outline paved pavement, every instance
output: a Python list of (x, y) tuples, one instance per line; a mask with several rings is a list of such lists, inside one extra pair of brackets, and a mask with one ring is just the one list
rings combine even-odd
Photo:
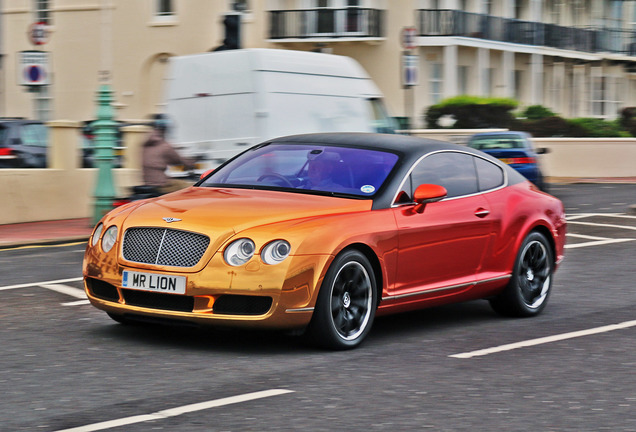
[(91, 233), (94, 226), (90, 218), (83, 218), (79, 219), (71, 219), (0, 225), (0, 249), (38, 244), (49, 244), (87, 241)]

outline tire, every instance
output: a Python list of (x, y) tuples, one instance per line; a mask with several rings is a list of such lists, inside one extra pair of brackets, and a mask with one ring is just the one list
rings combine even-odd
[(371, 328), (374, 319), (377, 302), (377, 288), (373, 269), (368, 259), (361, 253), (355, 250), (350, 250), (338, 255), (329, 268), (321, 286), (313, 316), (308, 329), (309, 335), (317, 345), (326, 348), (339, 350), (350, 349), (358, 346), (365, 339)]
[(501, 294), (490, 300), (491, 307), (498, 313), (505, 316), (526, 317), (538, 315), (545, 308), (551, 291), (554, 263), (552, 250), (548, 241), (544, 235), (536, 231), (530, 233), (524, 241), (517, 255), (511, 278), (507, 286)]

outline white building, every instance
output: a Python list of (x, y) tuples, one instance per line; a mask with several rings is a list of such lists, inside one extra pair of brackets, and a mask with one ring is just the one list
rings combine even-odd
[[(394, 116), (414, 116), (414, 126), (422, 126), (422, 113), (430, 105), (448, 97), (464, 94), (516, 98), (522, 106), (541, 104), (566, 117), (616, 118), (619, 108), (636, 105), (636, 1), (601, 0), (213, 0), (2, 0), (0, 4), (0, 52), (2, 56), (0, 75), (0, 115), (85, 121), (95, 115), (95, 93), (100, 82), (110, 82), (114, 91), (120, 119), (139, 119), (162, 110), (163, 77), (169, 57), (213, 50), (223, 43), (223, 15), (238, 10), (241, 15), (241, 46), (325, 51), (350, 56), (361, 62), (383, 92)], [(409, 53), (416, 56), (418, 84), (407, 91), (402, 87), (402, 31), (406, 27), (415, 27), (414, 47)], [(32, 50), (47, 52), (47, 85), (25, 86), (24, 51)], [(35, 45), (28, 31), (35, 22), (47, 22), (47, 33), (42, 45)], [(27, 78), (38, 81), (43, 76), (35, 74)]]

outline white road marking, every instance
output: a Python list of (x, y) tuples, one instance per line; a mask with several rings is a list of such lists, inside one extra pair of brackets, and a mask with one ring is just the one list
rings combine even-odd
[(78, 301), (61, 303), (61, 305), (66, 306), (73, 306), (86, 305), (90, 304), (90, 301), (88, 300), (80, 300)]
[(263, 391), (214, 400), (182, 406), (155, 412), (150, 414), (139, 415), (82, 426), (63, 430), (59, 430), (56, 432), (90, 432), (104, 430), (152, 420), (159, 420), (184, 414), (208, 409), (233, 404), (280, 395), (295, 392), (291, 390), (279, 389), (272, 389)]
[(609, 238), (604, 237), (600, 237), (587, 235), (570, 233), (565, 234), (569, 237), (581, 238), (591, 240), (606, 240)]
[(77, 298), (82, 299), (86, 299), (87, 297), (84, 290), (60, 284), (40, 284), (39, 286), (53, 291), (71, 296)]
[(635, 230), (636, 232), (636, 227), (620, 225), (610, 224), (594, 223), (590, 222), (570, 221), (568, 221), (568, 224), (579, 225), (591, 226), (600, 227), (606, 227), (613, 228), (631, 230)]
[(0, 287), (0, 291), (24, 288), (44, 285), (47, 284), (62, 284), (64, 283), (82, 281), (83, 279), (81, 276), (76, 278), (62, 279), (58, 280), (38, 282), (32, 283), (13, 285), (8, 286)]
[(490, 354), (522, 348), (559, 341), (602, 333), (636, 326), (636, 320), (628, 321), (622, 323), (609, 325), (585, 330), (572, 332), (551, 336), (534, 339), (503, 345), (496, 347), (479, 350), (451, 355), (449, 357), (465, 359), (480, 356), (485, 356)]
[(565, 247), (567, 249), (571, 249), (592, 246), (604, 245), (608, 244), (626, 242), (636, 240), (634, 239), (608, 239), (602, 240), (582, 243), (574, 244), (566, 244)]

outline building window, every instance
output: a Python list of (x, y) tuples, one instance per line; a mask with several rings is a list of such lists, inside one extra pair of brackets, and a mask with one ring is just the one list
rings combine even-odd
[(460, 95), (464, 93), (464, 95), (469, 93), (468, 88), (469, 66), (458, 66), (458, 91)]
[(172, 0), (156, 0), (156, 11), (155, 15), (158, 17), (174, 17), (175, 13), (173, 2)]
[(442, 75), (443, 65), (440, 63), (432, 63), (431, 65), (429, 82), (431, 103), (435, 104), (442, 100), (443, 93), (443, 73)]
[(50, 25), (52, 24), (51, 19), (51, 0), (35, 0), (35, 8), (36, 22), (41, 22)]
[(231, 2), (231, 9), (237, 12), (246, 12), (250, 10), (248, 0), (235, 0)]
[(621, 92), (621, 81), (619, 77), (613, 76), (602, 76), (602, 68), (594, 68), (592, 73), (591, 105), (591, 116), (609, 119), (617, 118), (618, 112), (618, 108), (621, 104), (620, 96)]

